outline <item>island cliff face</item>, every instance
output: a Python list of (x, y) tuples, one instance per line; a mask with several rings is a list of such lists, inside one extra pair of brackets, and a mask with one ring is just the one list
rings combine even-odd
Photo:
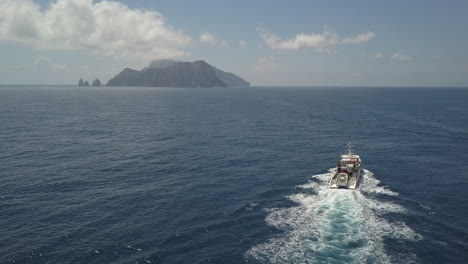
[(241, 87), (250, 86), (248, 82), (237, 76), (231, 73), (225, 72), (218, 69), (201, 60), (192, 62), (180, 62), (168, 60), (162, 60), (158, 61), (153, 61), (150, 66), (145, 68), (140, 71), (127, 68), (111, 79), (106, 85), (109, 86), (141, 86), (164, 87), (226, 87), (237, 86)]

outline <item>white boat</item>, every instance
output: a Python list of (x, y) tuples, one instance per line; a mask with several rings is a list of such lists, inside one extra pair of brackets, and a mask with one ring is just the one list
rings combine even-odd
[(329, 184), (330, 188), (337, 188), (356, 189), (359, 185), (361, 181), (361, 169), (362, 161), (358, 155), (354, 154), (351, 144), (348, 144), (348, 148), (347, 153), (341, 156), (338, 163), (335, 173), (331, 180)]

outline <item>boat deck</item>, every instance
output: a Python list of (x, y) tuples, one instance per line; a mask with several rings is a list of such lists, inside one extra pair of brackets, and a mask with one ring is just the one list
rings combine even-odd
[(339, 177), (338, 176), (340, 173), (337, 172), (333, 177), (330, 182), (330, 188), (338, 188), (355, 189), (358, 187), (360, 174), (360, 169), (356, 172), (354, 172), (349, 176), (346, 186), (340, 186), (339, 182), (337, 182)]

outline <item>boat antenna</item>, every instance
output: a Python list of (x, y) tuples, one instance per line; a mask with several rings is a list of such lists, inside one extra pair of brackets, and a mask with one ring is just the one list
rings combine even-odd
[(348, 147), (347, 151), (347, 155), (353, 155), (353, 152), (354, 154), (352, 147), (354, 146), (350, 143), (348, 143), (347, 147)]

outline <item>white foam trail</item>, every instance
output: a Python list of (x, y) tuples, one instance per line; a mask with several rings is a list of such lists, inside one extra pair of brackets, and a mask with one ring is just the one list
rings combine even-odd
[(384, 241), (386, 237), (398, 239), (413, 240), (422, 239), (419, 235), (402, 222), (389, 222), (381, 216), (386, 213), (406, 213), (405, 208), (390, 202), (383, 202), (364, 196), (363, 193), (374, 193), (395, 196), (399, 194), (384, 187), (378, 186), (379, 182), (370, 171), (364, 170), (362, 183), (360, 189), (355, 191), (349, 190), (332, 189), (328, 188), (328, 182), (333, 173), (333, 168), (328, 173), (315, 175), (309, 183), (297, 187), (303, 189), (314, 189), (318, 194), (300, 193), (287, 197), (299, 204), (297, 207), (269, 209), (266, 221), (269, 225), (285, 231), (283, 234), (264, 243), (254, 246), (246, 254), (266, 263), (391, 263), (394, 258), (407, 263), (416, 262), (417, 258), (413, 255), (388, 256), (384, 248)]

